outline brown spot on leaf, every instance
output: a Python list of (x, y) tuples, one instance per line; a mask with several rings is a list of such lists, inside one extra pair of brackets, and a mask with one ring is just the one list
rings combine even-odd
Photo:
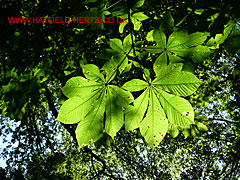
[(148, 125), (147, 128), (150, 128), (150, 125)]
[(79, 82), (78, 84), (79, 88), (81, 85)]

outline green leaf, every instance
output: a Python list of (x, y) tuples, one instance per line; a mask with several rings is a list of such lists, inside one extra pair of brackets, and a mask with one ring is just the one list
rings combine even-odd
[(202, 131), (208, 131), (208, 129), (206, 125), (200, 122), (197, 122), (196, 124), (199, 130)]
[(123, 33), (124, 27), (128, 24), (125, 22), (121, 23), (120, 22), (119, 29), (119, 33)]
[(124, 72), (124, 73), (127, 72), (129, 72), (131, 68), (133, 63), (130, 63), (125, 67)]
[(153, 65), (154, 73), (155, 71), (156, 76), (158, 76), (162, 69), (166, 69), (167, 65), (167, 56), (166, 52), (163, 52), (156, 60)]
[(85, 0), (84, 3), (85, 4), (91, 3), (92, 2), (96, 2), (98, 0)]
[(164, 90), (180, 96), (188, 96), (195, 92), (201, 83), (201, 81), (195, 76), (191, 73), (190, 72), (168, 71), (168, 73), (166, 73), (164, 77), (159, 78), (155, 79), (153, 84), (157, 87)]
[(99, 79), (103, 82), (105, 81), (103, 74), (101, 74), (99, 69), (96, 65), (92, 64), (88, 64), (86, 65), (81, 65), (82, 69), (83, 69), (83, 73), (85, 76), (87, 78), (91, 80), (95, 81)]
[(145, 118), (141, 121), (140, 125), (140, 129), (141, 133), (145, 139), (148, 144), (153, 148), (157, 146), (162, 140), (166, 134), (168, 127), (168, 121), (166, 118), (166, 116), (153, 90), (150, 90), (150, 94), (149, 105), (147, 113)]
[(157, 90), (159, 100), (167, 116), (169, 121), (173, 124), (182, 127), (184, 127), (190, 124), (194, 124), (194, 112), (192, 107), (190, 103), (186, 100), (178, 96), (169, 94), (161, 90)]
[(178, 136), (179, 132), (179, 131), (176, 125), (170, 124), (169, 127), (169, 131), (170, 135), (174, 138)]
[(102, 94), (95, 104), (92, 107), (91, 111), (87, 114), (83, 120), (81, 120), (76, 129), (76, 137), (78, 142), (79, 148), (89, 145), (101, 138), (101, 137), (103, 133), (103, 124), (104, 116), (106, 101), (105, 97), (105, 93), (102, 93)]
[(136, 19), (140, 21), (142, 21), (148, 19), (149, 17), (144, 14), (142, 13), (144, 12), (136, 12), (138, 13), (134, 13), (132, 16), (132, 18)]
[(205, 116), (197, 116), (195, 119), (202, 121), (208, 121), (208, 118)]
[(173, 32), (169, 37), (168, 39), (167, 46), (169, 48), (173, 48), (178, 47), (182, 44), (186, 43), (188, 40), (187, 36), (188, 37), (187, 31), (182, 30), (182, 31)]
[(91, 81), (80, 76), (76, 76), (78, 77), (74, 77), (68, 80), (66, 84), (62, 89), (64, 95), (69, 98), (76, 96), (85, 96), (95, 90), (101, 88), (104, 84), (92, 81)]
[(132, 80), (131, 80), (125, 83), (122, 87), (122, 88), (127, 90), (130, 91), (139, 91), (145, 89), (148, 85), (148, 83), (142, 80), (138, 79), (134, 79)]
[(224, 48), (229, 52), (234, 55), (235, 54), (239, 52), (240, 52), (240, 34), (238, 35), (234, 35), (227, 38), (224, 43)]
[(128, 64), (128, 58), (125, 58), (119, 67), (120, 68), (118, 68), (120, 73), (122, 73), (124, 71)]
[(186, 47), (190, 47), (197, 46), (203, 44), (209, 35), (209, 33), (195, 32), (197, 33), (193, 33), (189, 35), (188, 35), (187, 39), (182, 45)]
[(200, 133), (199, 132), (195, 126), (192, 126), (191, 129), (191, 135), (196, 138), (199, 137)]
[(166, 48), (166, 38), (165, 34), (161, 31), (157, 29), (153, 31), (153, 37), (157, 44), (157, 47), (164, 49)]
[(183, 67), (182, 71), (185, 71), (193, 73), (195, 72), (195, 68), (192, 63), (188, 62), (185, 62)]
[[(126, 53), (128, 53), (130, 50), (132, 46), (132, 41), (131, 34), (130, 34), (126, 36), (123, 41), (123, 47)], [(133, 35), (133, 40), (135, 40), (135, 38)]]
[(142, 120), (145, 113), (147, 109), (148, 105), (149, 93), (149, 89), (146, 89), (134, 102), (134, 106), (129, 105), (126, 110), (125, 113), (125, 129), (126, 131), (133, 130), (139, 127), (140, 123), (141, 119)]
[(132, 61), (133, 65), (136, 67), (140, 67), (140, 64), (138, 62), (134, 61)]
[(154, 30), (151, 30), (151, 31), (147, 33), (146, 40), (149, 41), (154, 41), (153, 34)]
[(137, 1), (132, 7), (133, 10), (140, 7), (144, 4), (144, 0), (137, 0)]
[(124, 122), (123, 108), (128, 106), (133, 100), (134, 99), (131, 93), (127, 91), (125, 91), (116, 86), (114, 86), (110, 85), (108, 89), (107, 97), (106, 112), (105, 129), (108, 135), (109, 134), (113, 139), (114, 137), (114, 136), (120, 129), (123, 126)]
[(83, 96), (75, 96), (71, 98), (64, 102), (59, 111), (58, 117), (55, 119), (65, 124), (73, 124), (78, 122), (85, 118), (85, 117), (91, 110), (91, 109), (95, 104), (100, 95), (100, 91), (97, 91), (97, 92)]
[(145, 48), (147, 52), (154, 53), (159, 53), (166, 52), (170, 62), (173, 63), (183, 63), (184, 61), (183, 57), (188, 57), (193, 59), (194, 62), (199, 62), (204, 60), (211, 53), (209, 47), (200, 45), (203, 44), (209, 35), (209, 33), (205, 32), (198, 32), (188, 35), (187, 31), (181, 30), (183, 31), (177, 31), (172, 33), (169, 37), (167, 43), (166, 40), (166, 35), (161, 30), (155, 29), (153, 33), (154, 40), (156, 41), (157, 45), (158, 46), (149, 46)]
[(182, 58), (176, 55), (169, 53), (168, 54), (168, 55), (170, 63), (183, 63), (184, 61)]
[(200, 62), (206, 59), (211, 53), (210, 49), (208, 48), (210, 47), (200, 45), (196, 47), (190, 49), (189, 53), (189, 57), (196, 63)]
[(174, 71), (179, 71), (179, 73), (182, 69), (183, 65), (182, 63), (171, 63), (167, 66), (163, 67), (160, 69), (156, 69), (157, 78), (152, 82), (154, 82), (158, 79), (160, 79), (167, 75), (168, 74)]
[(118, 51), (122, 52), (123, 51), (124, 51), (122, 44), (122, 41), (120, 39), (114, 38), (115, 39), (110, 39), (110, 47), (115, 50)]
[(190, 130), (186, 128), (185, 127), (183, 132), (182, 132), (185, 138), (189, 137), (190, 135)]
[(106, 133), (109, 134), (114, 140), (114, 135), (118, 132), (123, 125), (124, 123), (124, 118), (123, 111), (120, 109), (122, 108), (120, 104), (118, 102), (118, 98), (112, 94), (111, 89), (110, 87), (108, 90), (107, 96), (106, 111), (105, 128)]
[(216, 34), (215, 39), (216, 43), (218, 44), (222, 44), (225, 40), (227, 37), (222, 34)]
[(109, 82), (114, 78), (116, 74), (116, 70), (119, 64), (120, 63), (118, 59), (112, 57), (110, 60), (111, 61), (106, 62), (102, 68), (102, 70), (104, 70), (106, 74), (106, 81), (110, 81)]
[(147, 17), (144, 13), (143, 15), (143, 12), (136, 12), (138, 13), (134, 13), (131, 18), (132, 24), (134, 25), (134, 29), (135, 31), (139, 31), (139, 30), (142, 25), (141, 21), (148, 19), (148, 15)]
[(174, 27), (174, 20), (170, 13), (166, 12), (163, 16), (164, 16), (164, 21), (167, 25), (171, 27), (171, 28)]
[(206, 10), (202, 9), (197, 9), (193, 12), (196, 14), (200, 15)]
[(131, 18), (132, 24), (134, 25), (134, 29), (135, 31), (139, 31), (139, 29), (140, 29), (142, 25), (141, 21), (137, 20), (139, 19)]
[(144, 68), (143, 70), (144, 74), (143, 72), (143, 77), (146, 81), (151, 82), (151, 80), (150, 71), (146, 68)]
[(128, 91), (126, 91), (118, 87), (113, 85), (109, 85), (109, 86), (111, 90), (112, 94), (118, 98), (118, 102), (121, 106), (122, 107), (127, 107), (132, 101), (133, 103), (134, 98), (132, 94)]

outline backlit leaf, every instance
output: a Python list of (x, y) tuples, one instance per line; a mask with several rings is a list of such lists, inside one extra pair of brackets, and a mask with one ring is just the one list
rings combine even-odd
[(166, 134), (168, 127), (168, 121), (164, 112), (153, 90), (150, 90), (149, 106), (147, 112), (146, 117), (141, 121), (140, 125), (140, 129), (141, 133), (145, 139), (148, 144), (153, 148), (155, 148), (162, 140)]

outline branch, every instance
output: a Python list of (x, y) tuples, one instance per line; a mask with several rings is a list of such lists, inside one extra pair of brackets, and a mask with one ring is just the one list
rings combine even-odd
[(133, 37), (133, 24), (131, 20), (131, 15), (130, 10), (131, 10), (128, 2), (127, 1), (128, 9), (128, 17), (130, 29), (131, 36), (132, 42), (132, 47), (134, 56), (136, 57), (136, 55), (135, 48), (133, 47), (135, 47)]
[(225, 119), (211, 118), (207, 118), (210, 120), (221, 121), (229, 123), (238, 124), (240, 123), (238, 122), (230, 121)]
[[(49, 108), (52, 112), (52, 113), (56, 119), (58, 115), (58, 113), (52, 100), (52, 96), (50, 91), (46, 86), (45, 89), (46, 90), (45, 93), (49, 106)], [(75, 142), (76, 144), (77, 142), (77, 141), (74, 130), (73, 129), (71, 126), (71, 125), (61, 123), (61, 124), (70, 134), (73, 138)]]
[(105, 11), (107, 11), (107, 10), (121, 2), (123, 0), (119, 0), (119, 1), (113, 4), (108, 7), (107, 7)]
[(93, 178), (90, 179), (93, 179), (97, 176), (99, 180), (99, 173), (97, 173), (96, 168), (95, 170), (93, 157), (91, 154), (91, 161), (93, 169), (96, 174)]

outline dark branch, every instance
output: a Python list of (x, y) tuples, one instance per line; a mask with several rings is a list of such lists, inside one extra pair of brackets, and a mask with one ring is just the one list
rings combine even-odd
[(133, 24), (131, 20), (131, 16), (129, 3), (127, 1), (128, 9), (128, 18), (130, 29), (131, 36), (132, 42), (132, 47), (134, 56), (136, 57), (135, 47), (134, 49), (135, 46), (134, 44), (133, 33)]
[[(58, 113), (53, 102), (52, 97), (50, 90), (46, 87), (45, 88), (45, 94), (48, 102), (49, 108), (52, 112), (52, 114), (53, 114), (56, 119), (58, 115)], [(61, 124), (70, 134), (73, 138), (76, 143), (77, 143), (77, 141), (74, 130), (73, 129), (71, 126), (71, 125), (61, 123)]]
[(224, 119), (213, 118), (209, 118), (209, 120), (221, 121), (229, 123), (238, 124), (240, 123), (238, 122), (232, 121)]

